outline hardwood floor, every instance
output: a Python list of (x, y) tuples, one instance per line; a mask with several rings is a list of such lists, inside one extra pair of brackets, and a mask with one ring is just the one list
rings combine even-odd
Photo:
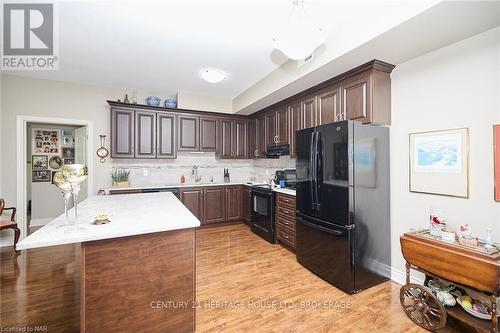
[[(272, 245), (254, 235), (247, 226), (241, 224), (197, 230), (197, 299), (199, 306), (197, 310), (196, 332), (427, 332), (415, 325), (406, 317), (399, 304), (399, 285), (392, 282), (387, 282), (353, 296), (343, 293), (314, 275), (297, 263), (292, 253), (278, 245)], [(0, 327), (47, 325), (47, 332), (78, 332), (80, 323), (80, 269), (80, 246), (67, 245), (26, 251), (16, 258), (11, 248), (1, 248), (0, 253), (1, 282)], [(440, 332), (468, 332), (467, 328), (459, 327), (449, 319), (449, 325)], [(316, 308), (326, 304), (329, 308)]]
[[(272, 245), (254, 235), (247, 226), (238, 225), (229, 227), (199, 230), (197, 234), (197, 300), (201, 307), (197, 311), (197, 330), (201, 332), (402, 332), (427, 332), (414, 324), (407, 318), (399, 303), (399, 285), (390, 281), (371, 288), (357, 295), (348, 295), (332, 286), (310, 272), (297, 262), (294, 254), (278, 245)], [(467, 332), (467, 328), (458, 327), (451, 320), (449, 325), (440, 332)], [(327, 305), (326, 308), (317, 308), (321, 305)], [(244, 308), (233, 308), (239, 304)]]
[(0, 256), (1, 277), (0, 284), (1, 299), (0, 304), (0, 327), (47, 326), (48, 332), (79, 332), (80, 322), (80, 244), (43, 248), (26, 251), (17, 256), (11, 247), (1, 249)]

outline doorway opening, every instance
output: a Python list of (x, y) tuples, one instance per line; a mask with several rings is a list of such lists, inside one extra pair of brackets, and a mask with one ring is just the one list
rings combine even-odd
[[(27, 175), (26, 187), (27, 203), (27, 231), (28, 235), (40, 228), (64, 212), (64, 205), (61, 199), (61, 191), (53, 183), (54, 174), (62, 169), (64, 164), (87, 164), (85, 151), (87, 132), (87, 126), (79, 126), (64, 124), (48, 124), (27, 122), (26, 159), (27, 163), (26, 167)], [(84, 181), (78, 202), (87, 198), (87, 187)]]
[(92, 146), (91, 138), (92, 128), (92, 122), (84, 120), (17, 116), (17, 123), (18, 152), (17, 161), (18, 170), (17, 185), (17, 191), (18, 225), (21, 230), (21, 239), (47, 224), (52, 220), (64, 213), (64, 204), (61, 190), (53, 182), (53, 177), (56, 172), (61, 170), (65, 164), (86, 164), (89, 170), (89, 176), (82, 185), (78, 198), (78, 202), (84, 200), (92, 190), (92, 176), (91, 172), (93, 160), (91, 152)]

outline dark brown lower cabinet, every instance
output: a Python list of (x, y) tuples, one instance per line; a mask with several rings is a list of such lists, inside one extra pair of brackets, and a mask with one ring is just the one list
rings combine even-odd
[(240, 185), (234, 186), (225, 186), (226, 200), (226, 221), (233, 221), (242, 220), (242, 189)]
[(291, 196), (280, 193), (277, 193), (276, 198), (276, 210), (275, 214), (276, 224), (276, 239), (281, 243), (286, 245), (290, 249), (294, 250), (296, 246), (296, 216), (295, 211), (296, 201), (294, 196)]
[(218, 186), (216, 187), (208, 187), (204, 188), (204, 192), (203, 205), (204, 207), (203, 214), (204, 217), (203, 224), (205, 224), (224, 222), (226, 217), (225, 216), (226, 212), (225, 207), (226, 200), (225, 199), (225, 192), (223, 186)]
[(251, 221), (251, 191), (250, 187), (246, 186), (242, 186), (242, 212), (245, 223), (249, 225)]
[(181, 189), (180, 193), (181, 201), (200, 221), (203, 221), (203, 196), (204, 198), (203, 188), (185, 188)]
[[(229, 222), (240, 221), (244, 220), (249, 222), (250, 204), (250, 195), (249, 188), (241, 185), (229, 185), (225, 186), (215, 186), (199, 187), (181, 188), (180, 195), (181, 202), (200, 220), (202, 225)], [(243, 208), (245, 204), (248, 208)], [(244, 192), (244, 187), (247, 192)]]

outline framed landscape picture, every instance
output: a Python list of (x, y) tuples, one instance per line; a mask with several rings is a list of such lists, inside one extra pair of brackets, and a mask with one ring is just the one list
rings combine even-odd
[(469, 132), (468, 128), (459, 128), (461, 129), (440, 130), (427, 132), (413, 133), (409, 134), (410, 168), (410, 191), (424, 193), (468, 198), (469, 194), (468, 184), (469, 180)]
[(495, 201), (500, 201), (500, 125), (494, 125), (494, 145), (493, 143), (494, 151), (494, 195)]

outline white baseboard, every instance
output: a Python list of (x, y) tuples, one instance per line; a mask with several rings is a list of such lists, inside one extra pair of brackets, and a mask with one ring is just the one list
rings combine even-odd
[[(391, 267), (391, 280), (396, 283), (400, 285), (405, 285), (406, 283), (406, 273), (400, 270), (393, 267)], [(415, 271), (410, 272), (412, 273), (409, 281), (412, 283), (421, 284), (423, 285), (424, 281), (420, 276), (420, 275), (422, 275), (417, 273), (418, 276), (415, 276)]]
[[(4, 247), (13, 246), (14, 240), (14, 233), (12, 230), (11, 234), (9, 231), (9, 236), (4, 236), (0, 237), (0, 247)], [(7, 233), (7, 230), (5, 230), (6, 232), (4, 233)], [(3, 231), (2, 232), (3, 234)]]
[(47, 224), (51, 221), (55, 219), (53, 218), (39, 218), (37, 219), (31, 219), (29, 223), (30, 228), (31, 227), (36, 226), (43, 226)]

